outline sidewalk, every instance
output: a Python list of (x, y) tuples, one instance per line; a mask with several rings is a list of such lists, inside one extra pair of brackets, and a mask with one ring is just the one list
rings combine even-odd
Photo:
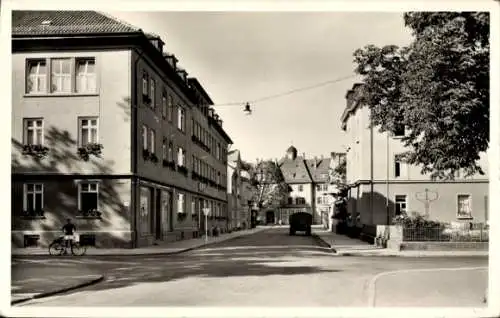
[(336, 256), (391, 256), (414, 257), (442, 257), (485, 256), (489, 255), (488, 251), (409, 251), (399, 251), (375, 246), (356, 238), (351, 238), (345, 235), (341, 235), (327, 230), (316, 230), (312, 233), (316, 235), (329, 246), (334, 251)]
[[(273, 227), (255, 227), (257, 228), (222, 234), (217, 237), (208, 236), (208, 243), (205, 243), (205, 237), (201, 238), (185, 240), (167, 243), (155, 246), (137, 248), (133, 249), (115, 248), (97, 248), (89, 247), (85, 255), (95, 256), (128, 255), (166, 254), (175, 254), (180, 253), (201, 247), (229, 240), (242, 236), (254, 234)], [(12, 256), (41, 255), (48, 256), (48, 248), (14, 248), (10, 251)]]

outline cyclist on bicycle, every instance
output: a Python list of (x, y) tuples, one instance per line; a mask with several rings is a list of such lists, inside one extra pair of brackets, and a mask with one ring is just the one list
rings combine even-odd
[(76, 227), (75, 225), (71, 223), (71, 218), (70, 220), (68, 217), (67, 222), (62, 228), (62, 230), (64, 234), (64, 240), (66, 244), (66, 248), (69, 248), (74, 239), (74, 232), (76, 232)]

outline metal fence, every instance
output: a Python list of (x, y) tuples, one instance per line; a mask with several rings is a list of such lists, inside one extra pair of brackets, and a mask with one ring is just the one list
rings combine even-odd
[(489, 227), (482, 224), (472, 224), (462, 227), (451, 227), (447, 226), (433, 227), (425, 227), (407, 226), (403, 228), (403, 241), (413, 241), (417, 242), (425, 241), (448, 242), (489, 242)]

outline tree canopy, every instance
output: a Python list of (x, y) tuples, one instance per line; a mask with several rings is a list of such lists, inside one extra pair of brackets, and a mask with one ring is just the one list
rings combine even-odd
[(488, 149), (489, 135), (489, 12), (410, 12), (404, 14), (404, 24), (412, 30), (413, 40), (406, 48), (393, 45), (381, 47), (369, 45), (354, 52), (354, 60), (357, 65), (355, 71), (363, 77), (363, 84), (362, 102), (371, 107), (372, 124), (379, 127), (380, 131), (393, 133), (404, 125), (407, 133), (401, 140), (409, 150), (401, 155), (407, 163), (420, 166), (423, 173), (429, 173), (432, 178), (445, 179), (453, 179), (456, 171), (462, 171), (468, 176), (476, 173), (484, 174), (478, 162), (481, 154)]
[(275, 207), (285, 202), (289, 193), (289, 188), (285, 181), (281, 171), (277, 164), (270, 160), (265, 161), (261, 161), (251, 166), (250, 173), (251, 183), (253, 187), (253, 201), (257, 203), (259, 207), (264, 208)]

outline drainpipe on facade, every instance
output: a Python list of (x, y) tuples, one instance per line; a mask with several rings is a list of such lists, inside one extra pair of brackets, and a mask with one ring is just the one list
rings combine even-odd
[(390, 218), (389, 199), (389, 171), (390, 167), (389, 162), (389, 132), (385, 132), (387, 133), (386, 142), (386, 207), (387, 221), (387, 225), (390, 225)]
[(372, 112), (372, 108), (370, 108), (370, 184), (371, 190), (370, 188), (371, 193), (370, 198), (370, 205), (371, 221), (371, 225), (375, 224), (374, 223), (374, 199), (373, 201), (374, 193), (374, 156), (373, 133)]
[[(132, 219), (131, 225), (133, 238), (132, 239), (132, 248), (137, 248), (137, 215), (134, 211), (137, 211), (137, 188), (139, 183), (137, 178), (138, 164), (138, 138), (137, 134), (138, 102), (137, 81), (138, 83), (138, 63), (145, 52), (141, 49), (138, 55), (134, 63), (132, 78), (133, 84), (133, 101), (131, 105), (132, 111), (132, 117), (131, 121), (132, 125), (132, 147), (131, 145), (132, 153), (132, 168), (131, 191), (131, 198), (129, 206), (129, 211), (134, 212), (129, 215), (131, 215), (131, 221)], [(139, 51), (139, 50), (135, 49), (135, 51)]]

